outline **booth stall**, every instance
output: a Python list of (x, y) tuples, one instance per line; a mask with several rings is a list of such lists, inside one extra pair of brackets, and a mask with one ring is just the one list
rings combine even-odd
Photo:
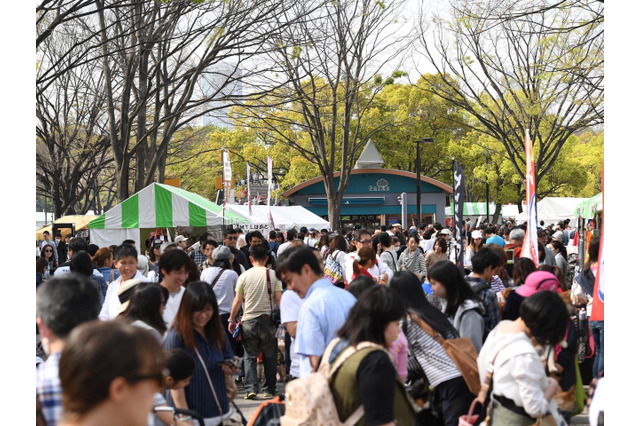
[(222, 225), (234, 223), (245, 224), (250, 222), (245, 218), (227, 210), (224, 215), (224, 221), (222, 215), (222, 207), (199, 195), (173, 186), (157, 183), (152, 183), (126, 200), (117, 205), (102, 215), (89, 222), (90, 238), (91, 242), (101, 247), (117, 244), (121, 244), (124, 240), (129, 239), (136, 241), (137, 247), (141, 247), (141, 242), (146, 240), (152, 232), (163, 233), (171, 240), (170, 229), (178, 226), (209, 229), (222, 227)]

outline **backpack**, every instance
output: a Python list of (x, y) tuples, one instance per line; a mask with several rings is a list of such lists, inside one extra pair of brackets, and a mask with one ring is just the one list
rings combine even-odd
[(285, 426), (352, 426), (361, 420), (364, 415), (364, 409), (362, 405), (343, 422), (340, 421), (338, 411), (330, 387), (329, 380), (346, 360), (360, 350), (365, 348), (374, 347), (385, 350), (382, 346), (369, 342), (362, 342), (355, 347), (351, 345), (341, 353), (332, 365), (329, 364), (329, 358), (334, 348), (342, 339), (336, 338), (330, 342), (323, 355), (318, 371), (307, 376), (292, 381), (287, 384), (285, 390), (286, 399), (285, 406), (285, 415), (280, 418), (280, 425)]
[(339, 283), (344, 282), (344, 274), (343, 269), (339, 262), (336, 259), (336, 252), (334, 252), (332, 257), (332, 254), (327, 254), (325, 258), (324, 276), (330, 280), (335, 286)]

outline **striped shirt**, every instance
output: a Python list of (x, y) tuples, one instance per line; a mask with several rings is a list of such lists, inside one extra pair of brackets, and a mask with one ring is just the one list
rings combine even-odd
[[(185, 396), (189, 409), (197, 412), (205, 418), (220, 417), (218, 408), (202, 364), (198, 358), (195, 351), (185, 345), (183, 339), (178, 336), (174, 328), (167, 333), (163, 346), (165, 350), (182, 349), (192, 356), (195, 362), (195, 371), (189, 385), (185, 387)], [(223, 412), (226, 414), (229, 410), (229, 403), (227, 399), (224, 373), (218, 363), (226, 359), (232, 359), (234, 354), (228, 341), (225, 336), (225, 350), (223, 351), (207, 342), (198, 332), (194, 332), (196, 346), (205, 363)]]
[(431, 386), (435, 387), (441, 383), (462, 376), (457, 367), (439, 343), (425, 332), (420, 326), (407, 317), (403, 325), (409, 346), (413, 355), (417, 360), (425, 374)]

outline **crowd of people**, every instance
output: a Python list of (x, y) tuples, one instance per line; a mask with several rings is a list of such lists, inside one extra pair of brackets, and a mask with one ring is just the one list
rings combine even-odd
[[(277, 380), (290, 382), (334, 365), (329, 385), (340, 420), (353, 419), (360, 425), (413, 424), (456, 425), (468, 411), (478, 391), (471, 388), (464, 371), (443, 345), (443, 340), (468, 339), (475, 352), (480, 382), (492, 372), (492, 385), (479, 419), (489, 413), (494, 425), (529, 425), (546, 416), (563, 425), (584, 408), (583, 385), (604, 375), (604, 318), (590, 318), (600, 239), (590, 239), (587, 262), (577, 266), (568, 259), (567, 248), (574, 236), (567, 222), (538, 228), (539, 266), (521, 254), (526, 229), (509, 222), (503, 225), (465, 226), (460, 247), (452, 230), (438, 223), (404, 229), (399, 225), (333, 231), (302, 228), (263, 233), (227, 227), (216, 238), (210, 233), (172, 239), (152, 236), (141, 254), (132, 239), (110, 247), (99, 247), (82, 237), (63, 238), (45, 233), (36, 255), (37, 329), (41, 351), (37, 360), (36, 404), (39, 424), (90, 425), (100, 418), (114, 418), (114, 424), (192, 425), (190, 418), (176, 413), (195, 412), (209, 425), (228, 424), (238, 416), (232, 400), (238, 392), (246, 399), (277, 397)], [(454, 264), (460, 253), (464, 256), (463, 269)]]

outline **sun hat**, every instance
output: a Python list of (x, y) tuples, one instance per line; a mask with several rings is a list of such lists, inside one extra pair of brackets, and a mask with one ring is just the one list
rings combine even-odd
[(548, 290), (557, 292), (561, 292), (560, 282), (556, 276), (550, 272), (546, 271), (534, 271), (526, 277), (524, 284), (515, 290), (520, 296), (528, 297), (538, 292)]
[(220, 260), (231, 259), (233, 255), (232, 254), (228, 246), (221, 245), (214, 249), (212, 256), (215, 260)]
[(131, 279), (124, 282), (120, 287), (118, 291), (118, 296), (121, 306), (119, 312), (121, 313), (125, 311), (128, 306), (130, 298), (136, 286), (142, 282), (140, 279)]

